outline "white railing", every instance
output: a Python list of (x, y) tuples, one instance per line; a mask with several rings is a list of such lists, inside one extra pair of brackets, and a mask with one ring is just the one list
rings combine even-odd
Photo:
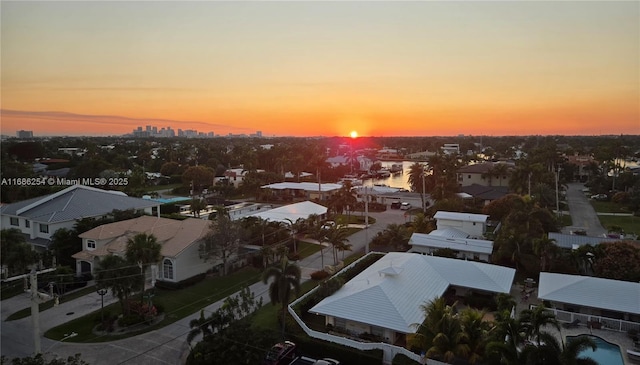
[[(391, 344), (379, 342), (362, 342), (347, 338), (313, 330), (309, 328), (297, 314), (293, 308), (296, 304), (303, 300), (317, 291), (319, 287), (316, 287), (288, 305), (288, 311), (303, 330), (310, 337), (346, 346), (364, 351), (379, 349), (383, 351), (383, 364), (391, 364), (394, 357), (398, 354), (402, 354), (421, 364), (434, 365), (445, 365), (447, 364), (430, 359), (426, 359), (412, 352), (403, 347), (397, 346)], [(339, 271), (337, 275), (349, 269), (362, 259), (361, 258)], [(374, 252), (369, 253), (373, 254)]]
[[(548, 308), (547, 310), (553, 313), (558, 321), (570, 323), (578, 319), (582, 325), (586, 325), (590, 322), (599, 322), (603, 329), (607, 329), (621, 332), (625, 332), (632, 330), (640, 331), (640, 323), (594, 315), (582, 313), (571, 312), (552, 308)], [(531, 305), (532, 309), (536, 307), (535, 305)]]

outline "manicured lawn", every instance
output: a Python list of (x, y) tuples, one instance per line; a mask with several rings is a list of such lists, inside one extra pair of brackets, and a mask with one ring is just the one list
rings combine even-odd
[(312, 255), (315, 253), (320, 251), (321, 247), (321, 246), (317, 244), (304, 241), (298, 241), (297, 244), (297, 248), (300, 259), (302, 259)]
[[(258, 310), (255, 314), (255, 316), (252, 321), (252, 326), (257, 329), (280, 330), (280, 328), (277, 319), (277, 315), (280, 310), (281, 312), (281, 306), (268, 303)], [(301, 288), (300, 297), (306, 293), (317, 286), (319, 283), (319, 281), (309, 280), (301, 284)], [(292, 302), (297, 299), (295, 298), (290, 301)]]
[[(121, 335), (105, 336), (99, 336), (92, 333), (92, 329), (98, 324), (100, 316), (100, 310), (47, 331), (44, 336), (54, 339), (61, 339), (65, 333), (75, 332), (79, 335), (66, 341), (71, 342), (98, 342), (111, 341), (116, 339), (130, 337), (140, 333), (163, 327), (185, 317), (197, 312), (201, 309), (238, 291), (244, 286), (248, 286), (260, 280), (261, 274), (259, 270), (252, 268), (246, 268), (225, 277), (209, 278), (184, 289), (178, 290), (155, 289), (155, 294), (153, 298), (153, 303), (164, 308), (165, 318), (154, 326), (149, 326), (140, 331)], [(104, 308), (105, 312), (120, 313), (120, 303), (115, 303)]]
[(634, 216), (610, 216), (600, 215), (598, 216), (602, 226), (607, 229), (611, 226), (618, 226), (622, 228), (626, 234), (640, 234), (640, 217)]
[(561, 227), (571, 226), (572, 224), (572, 219), (570, 215), (568, 214), (563, 214), (560, 218), (560, 223)]
[(609, 201), (605, 202), (601, 201), (597, 201), (592, 199), (589, 201), (596, 211), (602, 213), (630, 213), (623, 205), (615, 203)]

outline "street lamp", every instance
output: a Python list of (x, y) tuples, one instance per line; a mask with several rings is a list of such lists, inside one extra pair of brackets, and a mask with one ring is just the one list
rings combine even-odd
[(100, 295), (101, 299), (101, 323), (104, 323), (104, 295), (106, 295), (109, 289), (101, 287), (100, 284), (96, 290), (97, 294)]

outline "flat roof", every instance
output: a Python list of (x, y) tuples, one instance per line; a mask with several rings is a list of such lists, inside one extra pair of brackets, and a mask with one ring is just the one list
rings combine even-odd
[(288, 189), (295, 190), (302, 190), (312, 192), (318, 192), (318, 190), (325, 192), (341, 189), (342, 185), (341, 184), (329, 183), (325, 183), (321, 184), (309, 182), (302, 182), (298, 183), (294, 182), (282, 182), (278, 183), (271, 184), (265, 185), (260, 188), (265, 188), (277, 190), (284, 190)]

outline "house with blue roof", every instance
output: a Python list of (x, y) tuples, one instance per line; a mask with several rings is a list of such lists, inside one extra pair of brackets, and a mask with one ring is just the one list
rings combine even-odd
[(73, 185), (58, 192), (14, 203), (0, 206), (0, 229), (16, 228), (27, 236), (27, 242), (31, 243), (35, 248), (47, 249), (51, 241), (52, 235), (60, 228), (72, 229), (78, 220), (86, 218), (100, 218), (108, 216), (115, 210), (125, 211), (132, 210), (150, 215), (160, 215), (160, 202), (127, 196), (124, 192), (105, 190), (82, 185)]

